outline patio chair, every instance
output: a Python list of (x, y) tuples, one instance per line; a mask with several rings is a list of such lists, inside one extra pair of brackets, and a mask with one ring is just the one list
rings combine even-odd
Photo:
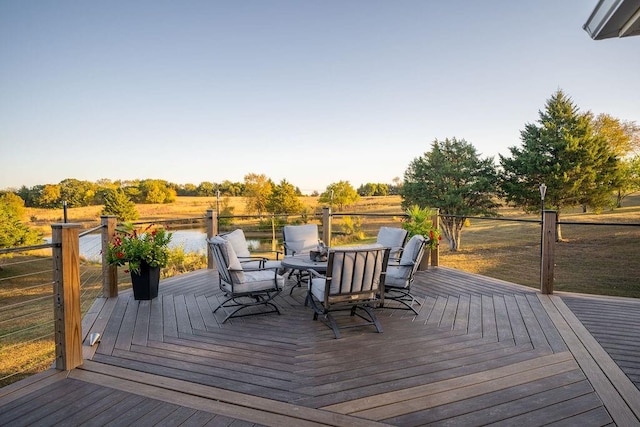
[(399, 302), (400, 306), (392, 306), (386, 308), (394, 308), (412, 310), (416, 315), (419, 312), (414, 308), (414, 304), (421, 305), (410, 293), (410, 289), (414, 279), (414, 275), (418, 268), (424, 254), (427, 241), (422, 235), (414, 235), (407, 243), (404, 248), (398, 264), (389, 264), (386, 271), (385, 284), (384, 290), (385, 294), (385, 300), (391, 300)]
[(399, 261), (407, 236), (407, 230), (395, 227), (388, 227), (382, 226), (379, 230), (376, 243), (384, 247), (387, 247), (391, 249), (389, 256), (389, 262), (393, 264)]
[(279, 259), (281, 252), (279, 251), (254, 251), (254, 253), (275, 253), (276, 260), (271, 260), (266, 257), (256, 256), (251, 254), (245, 235), (242, 229), (237, 229), (231, 232), (220, 234), (219, 236), (230, 242), (239, 260), (242, 264), (244, 268), (277, 268), (281, 267)]
[(287, 225), (282, 228), (283, 236), (284, 256), (290, 256), (310, 253), (310, 251), (315, 250), (318, 246), (320, 240), (319, 237), (318, 224), (306, 224), (304, 225)]
[[(312, 250), (316, 250), (320, 242), (318, 224), (306, 224), (304, 225), (285, 225), (282, 230), (283, 236), (284, 257), (309, 254)], [(306, 270), (301, 270), (293, 269), (289, 272), (288, 277), (295, 276), (297, 283), (297, 287), (301, 287), (302, 282), (306, 276)], [(290, 295), (295, 287), (295, 286), (290, 289)]]
[[(222, 323), (233, 317), (239, 317), (276, 312), (280, 314), (278, 307), (270, 301), (281, 292), (284, 285), (284, 277), (278, 274), (278, 268), (244, 268), (237, 256), (230, 241), (219, 236), (207, 240), (216, 262), (219, 279), (219, 286), (227, 298), (212, 312), (215, 313), (221, 308), (231, 310), (224, 319)], [(244, 313), (240, 313), (242, 309), (263, 305), (269, 310), (265, 311), (251, 310)]]
[[(382, 248), (376, 245), (365, 247), (348, 247), (329, 250), (326, 277), (310, 269), (308, 292), (306, 303), (310, 304), (314, 310), (313, 320), (317, 320), (318, 316), (322, 316), (325, 323), (333, 330), (335, 338), (341, 338), (339, 329), (371, 325), (375, 327), (378, 332), (382, 332), (382, 328), (372, 309), (371, 305), (384, 302), (384, 294), (385, 272), (387, 267), (389, 252), (389, 248)], [(350, 316), (357, 316), (365, 322), (353, 321), (339, 325), (331, 313), (336, 311), (350, 311)]]

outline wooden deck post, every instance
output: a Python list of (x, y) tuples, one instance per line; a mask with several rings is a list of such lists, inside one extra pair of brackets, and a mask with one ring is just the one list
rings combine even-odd
[(546, 294), (553, 294), (554, 286), (555, 243), (556, 241), (556, 228), (557, 218), (556, 211), (550, 210), (544, 210), (543, 215), (541, 247), (541, 293)]
[(80, 302), (80, 265), (79, 234), (80, 224), (64, 223), (62, 224), (52, 224), (53, 261), (54, 279), (54, 307), (56, 368), (60, 370), (71, 370), (83, 363), (82, 346), (82, 334)]
[[(431, 249), (431, 255), (430, 253), (431, 261), (431, 266), (438, 266), (439, 264), (439, 243), (435, 248)], [(436, 212), (432, 217), (432, 224), (435, 229), (439, 229), (440, 227), (439, 218), (439, 210), (436, 210)]]
[(322, 220), (322, 239), (325, 244), (330, 247), (331, 245), (332, 226), (332, 222), (331, 207), (323, 207), (322, 212), (323, 213)]
[[(206, 211), (206, 233), (207, 240), (218, 234), (218, 214), (217, 210), (210, 209)], [(214, 269), (214, 261), (212, 252), (207, 244), (207, 269)]]
[(102, 259), (102, 293), (105, 298), (118, 297), (118, 290), (117, 265), (110, 265), (107, 261), (107, 255), (109, 244), (114, 238), (115, 230), (117, 223), (117, 216), (105, 215), (101, 217), (102, 230), (101, 237)]

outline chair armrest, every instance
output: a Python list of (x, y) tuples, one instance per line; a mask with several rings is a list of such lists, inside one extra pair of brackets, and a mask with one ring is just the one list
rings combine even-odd
[(256, 250), (255, 253), (275, 253), (276, 255), (276, 260), (279, 260), (280, 255), (284, 253), (281, 251), (275, 250)]
[(317, 277), (325, 278), (326, 276), (313, 269), (307, 269), (308, 274), (309, 273), (310, 278), (312, 277), (310, 276)]
[(291, 248), (290, 245), (287, 244), (287, 242), (283, 242), (283, 246), (284, 246), (286, 250), (287, 248), (290, 253), (291, 251), (291, 256), (295, 255), (296, 253), (295, 249)]
[(402, 263), (398, 263), (397, 266), (402, 267), (411, 267), (415, 265), (415, 262), (413, 261), (408, 261), (410, 262)]
[(241, 264), (246, 263), (253, 261), (259, 261), (259, 268), (260, 268), (264, 267), (265, 263), (268, 259), (265, 257), (251, 256), (249, 257), (238, 257), (238, 259)]

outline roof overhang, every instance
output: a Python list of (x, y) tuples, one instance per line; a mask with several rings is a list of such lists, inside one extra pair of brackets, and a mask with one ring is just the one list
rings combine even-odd
[(640, 35), (640, 0), (599, 0), (596, 6), (583, 28), (594, 40), (599, 40), (617, 37), (624, 37)]

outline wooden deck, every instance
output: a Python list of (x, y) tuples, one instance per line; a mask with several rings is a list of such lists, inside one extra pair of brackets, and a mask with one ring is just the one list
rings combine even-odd
[[(418, 273), (413, 293), (424, 302), (417, 317), (406, 311), (387, 308), (378, 311), (385, 333), (377, 334), (373, 328), (346, 328), (338, 341), (324, 324), (312, 321), (312, 310), (304, 305), (304, 290), (285, 291), (276, 299), (283, 313), (233, 319), (221, 326), (222, 313), (211, 314), (220, 301), (216, 272), (203, 270), (162, 281), (160, 297), (152, 301), (134, 301), (129, 293), (110, 299), (99, 299), (83, 321), (83, 331), (102, 333), (101, 343), (91, 347), (85, 342), (85, 365), (69, 372), (48, 371), (0, 390), (0, 425), (198, 425), (269, 426), (310, 425), (354, 426), (483, 425), (640, 425), (640, 396), (633, 366), (638, 354), (628, 347), (639, 344), (638, 330), (623, 336), (632, 358), (611, 346), (616, 340), (609, 332), (620, 325), (600, 313), (589, 322), (589, 301), (607, 311), (597, 298), (566, 294), (546, 296), (526, 287), (441, 267)], [(627, 308), (637, 327), (639, 302), (616, 299)]]

